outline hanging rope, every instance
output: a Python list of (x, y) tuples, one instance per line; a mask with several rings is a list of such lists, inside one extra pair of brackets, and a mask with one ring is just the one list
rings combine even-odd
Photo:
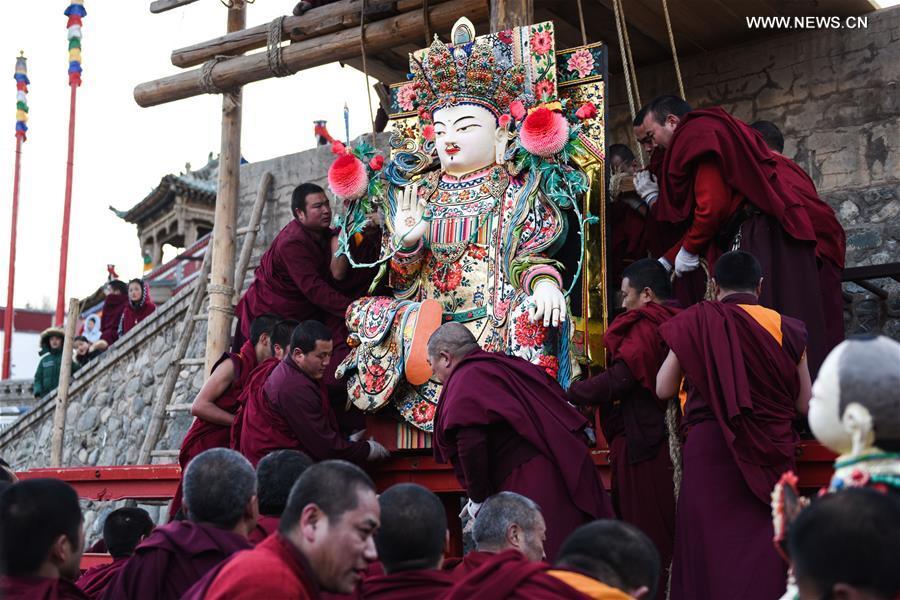
[(624, 41), (630, 67), (630, 72), (635, 92), (636, 106), (642, 106), (641, 96), (639, 90), (636, 68), (631, 49), (627, 23), (624, 12), (624, 5), (621, 0), (616, 0), (619, 4), (619, 12), (622, 23), (622, 29), (624, 36)]
[[(613, 0), (614, 13), (621, 58), (623, 65), (626, 88), (626, 92), (632, 121), (635, 119), (636, 111), (629, 69), (629, 65), (628, 56), (625, 49), (625, 42), (622, 30), (622, 22), (620, 16), (621, 12), (620, 9), (619, 0)], [(643, 153), (641, 149), (634, 140), (636, 152), (635, 153), (639, 160), (643, 169), (645, 166)]]
[(671, 48), (679, 91), (681, 98), (686, 100), (686, 98), (676, 49), (671, 21), (667, 5), (667, 0), (662, 0), (662, 5), (669, 39)]
[(217, 55), (205, 62), (201, 67), (199, 85), (203, 92), (209, 94), (223, 94), (223, 108), (226, 112), (230, 112), (240, 106), (240, 100), (239, 91), (231, 90), (219, 87), (213, 79), (213, 70), (219, 62), (233, 58), (229, 56)]
[(279, 16), (269, 23), (267, 35), (267, 47), (266, 54), (267, 62), (270, 72), (276, 77), (283, 77), (291, 75), (292, 71), (284, 62), (282, 54), (283, 48), (281, 45), (282, 40), (283, 24), (285, 16)]
[(582, 40), (582, 45), (587, 45), (587, 40), (585, 24), (583, 13), (582, 0), (577, 0), (577, 4), (579, 20), (581, 34)]
[(368, 107), (371, 125), (371, 143), (374, 148), (375, 145), (375, 119), (372, 107), (371, 86), (369, 82), (369, 77), (367, 69), (365, 39), (365, 17), (367, 1), (363, 0), (361, 4), (360, 31), (360, 42), (362, 65), (365, 80), (368, 102)]

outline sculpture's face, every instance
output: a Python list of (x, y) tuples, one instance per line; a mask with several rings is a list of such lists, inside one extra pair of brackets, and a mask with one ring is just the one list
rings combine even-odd
[(438, 109), (434, 112), (434, 127), (436, 148), (443, 171), (455, 176), (460, 176), (493, 165), (500, 145), (505, 149), (506, 141), (505, 132), (500, 131), (495, 118), (491, 112), (482, 107), (468, 104), (461, 104)]

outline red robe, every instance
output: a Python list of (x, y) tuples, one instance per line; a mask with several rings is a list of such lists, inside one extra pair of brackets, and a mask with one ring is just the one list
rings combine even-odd
[(315, 576), (304, 556), (283, 536), (277, 534), (269, 537), (253, 549), (239, 553), (216, 567), (184, 594), (182, 600), (253, 600), (264, 598), (283, 600), (312, 600), (319, 597), (319, 591)]
[(272, 534), (278, 530), (280, 522), (280, 515), (260, 515), (255, 528), (247, 538), (252, 544), (257, 545)]
[(451, 565), (445, 564), (444, 568), (447, 569), (450, 565), (449, 571), (457, 581), (467, 576), (493, 557), (496, 553), (473, 550)]
[(782, 595), (787, 567), (772, 545), (773, 532), (769, 502), (773, 487), (783, 472), (794, 469), (797, 436), (792, 427), (799, 384), (797, 366), (806, 345), (804, 324), (759, 306), (752, 294), (732, 294), (720, 302), (701, 302), (661, 326), (660, 333), (679, 359), (684, 375), (684, 418), (683, 475), (678, 503), (671, 594), (671, 599), (718, 598), (762, 600)]
[[(205, 450), (221, 447), (229, 448), (231, 428), (209, 422), (197, 417), (192, 423), (183, 440), (179, 454), (179, 463), (181, 467), (182, 479), (179, 483), (169, 509), (170, 519), (173, 518), (182, 505), (183, 495), (182, 487), (184, 474), (190, 461)], [(249, 340), (243, 344), (239, 353), (224, 353), (211, 369), (213, 373), (225, 360), (231, 360), (234, 371), (234, 378), (229, 388), (214, 402), (218, 408), (233, 414), (238, 410), (240, 396), (251, 373), (256, 366), (256, 350)]]
[(142, 289), (142, 299), (136, 304), (130, 301), (126, 302), (122, 312), (118, 326), (118, 336), (124, 335), (156, 310), (156, 306), (151, 299), (147, 283), (145, 282)]
[(126, 294), (118, 293), (116, 294), (110, 294), (105, 297), (101, 317), (101, 338), (111, 346), (119, 337), (118, 329), (120, 320), (126, 304), (128, 303), (128, 297)]
[(95, 566), (86, 570), (77, 581), (76, 584), (91, 600), (99, 600), (112, 580), (125, 565), (130, 557), (127, 556), (123, 557), (117, 557), (110, 563)]
[(448, 591), (455, 581), (452, 575), (446, 572), (437, 570), (425, 569), (421, 570), (413, 570), (368, 577), (363, 580), (358, 591), (358, 597), (364, 600), (414, 600), (433, 599)]
[(457, 477), (471, 499), (478, 503), (500, 491), (515, 491), (540, 504), (547, 526), (545, 553), (552, 559), (567, 536), (579, 526), (596, 518), (611, 517), (613, 513), (608, 496), (600, 481), (589, 452), (584, 434), (587, 420), (566, 401), (565, 393), (544, 370), (520, 358), (479, 350), (471, 351), (462, 359), (444, 384), (434, 420), (434, 454), (439, 462), (451, 462)]
[(508, 550), (497, 554), (463, 579), (459, 580), (441, 600), (471, 600), (477, 598), (497, 600), (590, 600), (590, 598), (547, 573), (549, 566), (545, 563), (528, 561), (522, 554), (515, 550)]
[(609, 263), (609, 281), (621, 281), (623, 269), (636, 260), (647, 257), (648, 243), (646, 236), (648, 216), (645, 209), (635, 208), (634, 204), (643, 205), (639, 197), (632, 193), (625, 193), (608, 205), (608, 217), (610, 224)]
[(238, 398), (238, 406), (229, 436), (229, 447), (236, 450), (241, 451), (241, 437), (246, 410), (251, 398), (261, 395), (263, 386), (268, 377), (281, 360), (275, 357), (269, 357), (253, 369)]
[(54, 579), (41, 577), (19, 576), (1, 576), (0, 581), (0, 597), (4, 600), (90, 600), (88, 596), (72, 582), (64, 579)]
[(145, 600), (178, 599), (211, 569), (234, 553), (251, 547), (247, 539), (235, 533), (217, 528), (207, 524), (187, 521), (177, 521), (157, 528), (137, 547), (134, 554), (107, 587), (103, 600)]
[(244, 419), (241, 443), (242, 452), (254, 466), (270, 452), (281, 449), (294, 449), (305, 453), (315, 461), (330, 459), (339, 459), (363, 465), (368, 458), (369, 446), (365, 439), (354, 442), (346, 440), (340, 431), (323, 382), (314, 380), (301, 371), (289, 356), (275, 367), (265, 383), (259, 403), (252, 402), (248, 404)]
[[(604, 434), (610, 446), (613, 503), (619, 517), (641, 529), (656, 545), (662, 565), (668, 565), (671, 559), (675, 525), (675, 507), (672, 466), (669, 453), (664, 404), (655, 395), (656, 376), (669, 350), (659, 334), (659, 327), (681, 311), (673, 303), (661, 304), (651, 303), (637, 309), (620, 314), (611, 324), (605, 335), (610, 367), (607, 371), (583, 381), (574, 382), (568, 391), (569, 401), (577, 405), (598, 405)], [(665, 594), (667, 574), (663, 570), (660, 581), (660, 594)]]

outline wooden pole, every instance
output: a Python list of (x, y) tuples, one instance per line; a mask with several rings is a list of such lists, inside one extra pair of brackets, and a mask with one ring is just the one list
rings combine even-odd
[[(208, 287), (209, 299), (209, 313), (206, 350), (206, 373), (210, 373), (215, 362), (229, 348), (234, 309), (233, 299), (234, 291), (236, 221), (239, 186), (242, 108), (241, 107), (242, 90), (238, 87), (222, 95), (221, 151), (219, 161), (218, 182), (213, 231), (211, 280)], [(246, 4), (241, 0), (236, 0), (228, 11), (227, 30), (232, 32), (244, 29), (246, 21)]]
[(182, 327), (170, 363), (167, 368), (163, 384), (153, 401), (149, 425), (140, 449), (136, 464), (149, 464), (161, 431), (166, 413), (166, 408), (169, 403), (177, 381), (180, 370), (180, 362), (185, 356), (194, 331), (196, 321), (194, 317), (199, 312), (206, 294), (206, 286), (212, 264), (211, 255), (211, 248), (208, 247), (204, 257), (191, 299), (191, 303), (184, 317)]
[[(285, 65), (293, 72), (359, 56), (359, 29), (352, 28), (290, 44), (283, 49), (282, 56)], [(365, 25), (366, 51), (377, 52), (410, 42), (420, 43), (424, 24), (422, 11), (413, 11)], [(201, 69), (194, 69), (168, 77), (140, 84), (134, 90), (135, 101), (141, 106), (147, 107), (199, 95), (205, 93), (201, 83)], [(269, 68), (265, 50), (251, 55), (227, 59), (215, 65), (211, 72), (213, 83), (220, 88), (227, 89), (270, 78), (274, 75)], [(475, 22), (488, 18), (488, 0), (458, 0), (441, 4), (429, 9), (429, 21), (433, 31), (448, 30), (462, 14)]]
[(61, 325), (63, 321), (64, 301), (66, 280), (70, 214), (71, 210), (73, 171), (75, 123), (76, 111), (76, 100), (78, 85), (70, 84), (70, 105), (67, 160), (64, 206), (61, 240), (57, 302), (55, 318), (56, 325)]
[(17, 225), (22, 140), (22, 136), (17, 136), (15, 160), (10, 241), (10, 247), (8, 265), (8, 284), (6, 305), (3, 328), (4, 334), (2, 379), (9, 379), (11, 371), (11, 347), (14, 325), (14, 295)]
[(249, 265), (260, 224), (263, 208), (268, 195), (268, 189), (272, 182), (273, 177), (270, 171), (266, 171), (260, 179), (256, 199), (252, 209), (250, 222), (247, 228), (242, 244), (241, 253), (236, 267), (234, 276), (235, 290), (233, 302), (237, 303), (246, 278), (246, 272)]
[(497, 32), (506, 30), (515, 27), (523, 26), (532, 24), (534, 20), (533, 0), (490, 0), (490, 24), (491, 32)]
[(54, 417), (51, 446), (51, 467), (61, 467), (62, 453), (68, 401), (68, 395), (72, 370), (74, 337), (76, 324), (78, 318), (80, 302), (77, 298), (70, 298), (65, 326), (65, 334), (61, 358), (61, 364)]

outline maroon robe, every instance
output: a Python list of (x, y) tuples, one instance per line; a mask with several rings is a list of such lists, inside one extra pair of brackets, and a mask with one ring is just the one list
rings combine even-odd
[(827, 353), (825, 318), (822, 304), (816, 256), (816, 233), (807, 210), (807, 201), (779, 176), (776, 158), (757, 132), (719, 107), (691, 111), (682, 118), (663, 157), (659, 199), (654, 206), (654, 218), (673, 223), (685, 223), (696, 219), (695, 178), (700, 163), (713, 161), (730, 196), (718, 198), (718, 203), (737, 202), (739, 209), (726, 215), (718, 231), (720, 237), (709, 241), (710, 271), (718, 252), (730, 250), (733, 240), (740, 236), (740, 249), (753, 254), (761, 263), (764, 280), (760, 303), (781, 313), (802, 320), (809, 333), (809, 366), (813, 377)]
[(236, 552), (253, 547), (245, 538), (232, 532), (217, 528), (209, 524), (186, 521), (177, 521), (155, 529), (135, 550), (134, 554), (107, 587), (103, 600), (150, 600), (177, 599), (216, 565)]
[(778, 598), (784, 591), (786, 565), (774, 549), (770, 505), (771, 491), (782, 473), (793, 469), (797, 438), (792, 426), (800, 383), (796, 368), (805, 348), (806, 334), (803, 322), (766, 310), (765, 325), (749, 311), (761, 309), (752, 294), (731, 294), (719, 302), (702, 302), (662, 325), (659, 332), (678, 357), (684, 376), (684, 418), (683, 475), (678, 503), (671, 594), (671, 599), (720, 598), (761, 600)]
[[(205, 450), (221, 447), (228, 448), (230, 444), (231, 428), (206, 421), (197, 416), (183, 439), (179, 455), (179, 461), (182, 475), (170, 506), (169, 513), (171, 520), (182, 506), (183, 496), (183, 476), (190, 461)], [(234, 378), (228, 389), (215, 401), (216, 407), (233, 414), (238, 410), (238, 399), (256, 364), (256, 350), (248, 339), (243, 345), (239, 353), (224, 353), (211, 369), (213, 373), (225, 360), (231, 360), (234, 371)]]
[(365, 578), (361, 583), (358, 594), (363, 600), (420, 600), (437, 598), (451, 588), (454, 582), (452, 575), (443, 571), (427, 569), (404, 571)]
[(347, 440), (340, 431), (323, 382), (311, 379), (296, 366), (291, 357), (289, 355), (275, 367), (265, 383), (259, 403), (248, 404), (245, 414), (241, 439), (242, 452), (254, 466), (270, 452), (281, 449), (294, 449), (305, 453), (315, 461), (330, 459), (341, 459), (360, 465), (366, 462), (369, 452), (369, 444), (364, 440), (353, 442)]
[[(648, 245), (646, 237), (648, 217), (646, 209), (639, 197), (632, 193), (625, 193), (608, 205), (608, 218), (610, 222), (609, 263), (609, 281), (621, 281), (623, 270), (634, 261), (647, 257)], [(642, 208), (634, 208), (633, 203), (639, 204)]]
[(547, 527), (545, 550), (551, 560), (567, 536), (579, 526), (594, 519), (612, 516), (612, 508), (592, 461), (584, 433), (587, 420), (566, 401), (565, 393), (543, 369), (517, 357), (485, 352), (479, 349), (464, 356), (444, 384), (434, 420), (434, 455), (439, 462), (451, 462), (458, 479), (472, 501), (479, 502), (500, 491), (513, 491), (528, 497), (540, 505)]
[(245, 413), (250, 399), (262, 393), (263, 386), (274, 368), (279, 364), (280, 360), (274, 356), (268, 358), (254, 368), (243, 387), (238, 398), (238, 407), (231, 428), (229, 438), (229, 447), (236, 450), (241, 451), (240, 443)]
[(4, 600), (89, 600), (88, 596), (72, 582), (65, 579), (57, 579), (27, 576), (0, 576), (0, 597)]
[(121, 336), (129, 332), (132, 328), (151, 314), (157, 309), (150, 296), (148, 285), (144, 282), (142, 288), (142, 298), (136, 303), (129, 301), (125, 304), (118, 325), (118, 335)]
[(283, 535), (277, 534), (269, 537), (250, 551), (240, 552), (213, 568), (184, 594), (182, 600), (254, 600), (262, 598), (285, 600), (313, 600), (319, 598), (319, 591), (315, 576), (304, 556)]
[(258, 519), (255, 527), (248, 537), (248, 539), (252, 544), (256, 545), (260, 543), (265, 539), (278, 530), (280, 519), (280, 515), (260, 515)]
[(459, 580), (441, 600), (471, 600), (477, 598), (497, 600), (591, 600), (586, 596), (545, 571), (551, 568), (545, 563), (528, 561), (522, 554), (515, 550), (508, 550), (497, 554), (463, 579)]
[(480, 567), (486, 562), (496, 555), (496, 553), (473, 550), (458, 560), (452, 565), (445, 564), (444, 568), (453, 567), (448, 570), (456, 580), (461, 580)]
[[(664, 404), (655, 395), (656, 376), (669, 350), (659, 334), (659, 327), (681, 311), (674, 303), (650, 303), (639, 308), (620, 314), (611, 324), (605, 335), (605, 342), (609, 352), (610, 369), (584, 381), (574, 382), (568, 391), (568, 399), (575, 405), (599, 405), (601, 425), (610, 447), (613, 503), (619, 517), (641, 529), (656, 545), (662, 564), (667, 566), (671, 561), (675, 524), (675, 507), (672, 466), (669, 453)], [(661, 572), (660, 593), (665, 594), (667, 574), (665, 569)]]
[(101, 317), (101, 338), (111, 346), (119, 337), (118, 329), (120, 320), (128, 300), (127, 294), (117, 293), (115, 294), (109, 294), (105, 297)]
[(76, 584), (91, 600), (99, 600), (112, 580), (125, 565), (130, 557), (126, 556), (123, 557), (115, 557), (111, 563), (95, 566), (86, 570), (77, 581)]

